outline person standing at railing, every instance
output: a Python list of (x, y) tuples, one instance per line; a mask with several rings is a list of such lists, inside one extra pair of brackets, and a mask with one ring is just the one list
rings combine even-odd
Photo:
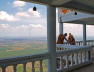
[(67, 37), (66, 39), (67, 33), (63, 34), (60, 34), (58, 37), (57, 44), (64, 44), (64, 40), (66, 40), (68, 43)]
[(71, 45), (75, 45), (75, 38), (74, 37), (70, 32), (68, 38), (68, 43)]
[[(67, 38), (65, 37), (67, 37), (67, 33), (63, 34), (60, 34), (58, 37), (57, 44), (64, 44), (64, 40), (66, 40), (68, 42)], [(61, 68), (60, 67), (60, 58), (58, 57), (57, 56), (56, 61), (57, 69)], [(62, 62), (63, 66), (62, 64), (63, 68), (66, 64), (66, 60), (64, 59), (62, 59), (63, 63)], [(64, 50), (63, 48), (59, 48), (59, 49), (57, 47), (57, 50)], [(67, 62), (70, 64), (70, 61)]]

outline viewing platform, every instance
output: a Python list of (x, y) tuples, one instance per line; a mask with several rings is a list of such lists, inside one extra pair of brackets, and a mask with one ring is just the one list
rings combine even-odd
[[(0, 62), (1, 72), (7, 72), (9, 66), (11, 66), (11, 69), (14, 69), (10, 72), (17, 72), (17, 67), (20, 63), (22, 66), (22, 72), (27, 72), (27, 63), (30, 63), (31, 68), (31, 72), (62, 72), (74, 70), (76, 72), (90, 72), (94, 71), (93, 68), (94, 64), (93, 63), (93, 58), (94, 58), (92, 52), (93, 51), (92, 48), (94, 45), (94, 41), (90, 41), (88, 42), (86, 38), (86, 25), (94, 25), (94, 18), (92, 18), (93, 15), (90, 14), (94, 14), (94, 0), (22, 0), (20, 1), (31, 2), (46, 5), (47, 5), (47, 42), (48, 52), (46, 53), (35, 55), (20, 56), (11, 58), (1, 59), (0, 58)], [(75, 43), (78, 45), (74, 46), (70, 46), (69, 44), (65, 44), (66, 46), (63, 45), (59, 46), (56, 47), (56, 7), (61, 8), (66, 8), (75, 10), (87, 13), (91, 13), (89, 14), (85, 14), (78, 12), (77, 12), (75, 16), (73, 11), (73, 15), (71, 11), (70, 13), (67, 17), (67, 14), (64, 20), (62, 15), (62, 18), (59, 14), (60, 17), (58, 17), (59, 19), (59, 25), (60, 29), (59, 34), (63, 34), (63, 23), (72, 23), (83, 24), (83, 41)], [(48, 70), (44, 71), (45, 68), (43, 67), (47, 66), (46, 69)], [(85, 68), (83, 68), (83, 66), (87, 66), (85, 65), (89, 65)], [(45, 65), (44, 66), (44, 61), (47, 64)], [(36, 65), (36, 64), (38, 61), (38, 64)], [(88, 64), (91, 64), (92, 62), (92, 65), (90, 65)], [(38, 68), (36, 71), (36, 67)], [(79, 69), (77, 70), (74, 69)], [(71, 16), (72, 15), (74, 16)]]
[[(89, 44), (86, 46), (84, 46), (82, 41), (77, 41), (76, 44), (78, 45), (73, 45), (65, 44), (61, 45), (63, 44), (57, 44), (57, 53), (56, 51), (57, 58), (56, 56), (57, 63), (56, 61), (57, 65), (57, 72), (61, 72), (64, 71), (62, 72), (74, 70), (73, 72), (79, 72), (79, 70), (83, 72), (83, 68), (84, 70), (85, 68), (89, 70), (85, 72), (89, 72), (90, 70), (88, 69), (93, 69), (92, 66), (93, 66), (93, 62), (92, 60), (94, 57), (93, 58), (94, 53), (93, 54), (92, 50), (94, 51), (94, 49), (92, 48), (94, 44), (94, 41), (92, 40), (90, 40), (86, 42)], [(22, 56), (15, 57), (3, 59), (0, 59), (0, 64), (1, 70), (0, 72), (7, 72), (8, 69), (6, 69), (10, 66), (13, 68), (11, 68), (13, 72), (17, 72), (17, 66), (20, 64), (22, 64), (23, 71), (21, 72), (27, 72), (27, 64), (30, 63), (31, 63), (31, 72), (36, 72), (36, 69), (37, 67), (38, 69), (38, 72), (48, 72), (48, 70), (45, 71), (44, 68), (45, 70), (45, 65), (44, 67), (45, 62), (48, 63), (48, 59), (50, 58), (49, 52), (45, 53), (36, 55), (32, 55)], [(38, 61), (38, 67), (36, 66), (36, 64)], [(85, 67), (83, 67), (87, 65), (90, 64), (89, 66)], [(47, 69), (48, 69), (47, 65), (46, 68)], [(75, 70), (76, 68), (77, 70), (77, 71)]]

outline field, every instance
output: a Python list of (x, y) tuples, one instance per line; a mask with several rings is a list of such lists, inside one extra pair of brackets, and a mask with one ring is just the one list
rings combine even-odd
[(10, 57), (15, 56), (21, 56), (25, 55), (36, 54), (40, 53), (47, 52), (47, 45), (46, 41), (39, 41), (25, 40), (0, 40), (0, 58)]

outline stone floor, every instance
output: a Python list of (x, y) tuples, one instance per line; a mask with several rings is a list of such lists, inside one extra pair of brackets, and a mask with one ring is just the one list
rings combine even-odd
[(92, 64), (91, 64), (87, 66), (80, 68), (76, 70), (70, 72), (94, 72), (94, 63)]

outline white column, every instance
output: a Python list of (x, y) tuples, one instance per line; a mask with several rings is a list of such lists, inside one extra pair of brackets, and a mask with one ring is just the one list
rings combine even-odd
[(48, 72), (56, 72), (56, 8), (51, 6), (48, 6), (47, 9), (47, 39), (48, 49), (50, 56), (49, 63), (48, 67), (49, 65), (48, 69), (49, 67)]
[(86, 45), (86, 24), (83, 24), (83, 45)]
[(59, 34), (63, 34), (64, 30), (63, 29), (63, 22), (59, 22)]

